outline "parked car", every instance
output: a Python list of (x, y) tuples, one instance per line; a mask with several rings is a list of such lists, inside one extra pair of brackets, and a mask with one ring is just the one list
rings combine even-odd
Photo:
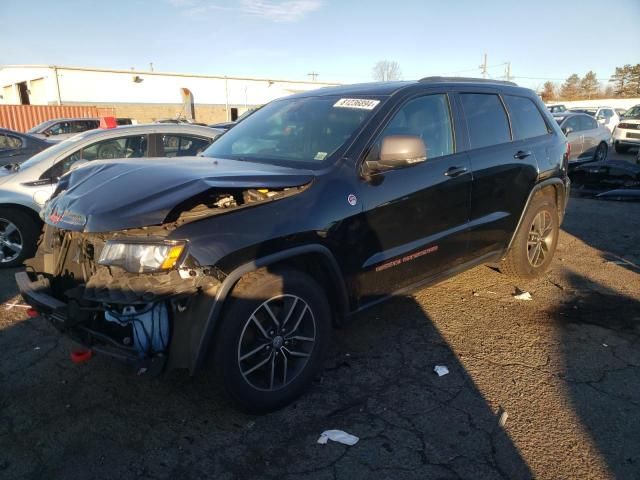
[(28, 261), (29, 271), (15, 275), (24, 300), (66, 333), (95, 351), (129, 359), (136, 367), (158, 372), (165, 368), (214, 368), (231, 399), (243, 409), (260, 412), (280, 408), (301, 394), (320, 369), (329, 344), (332, 326), (341, 319), (390, 297), (486, 262), (499, 262), (503, 271), (522, 279), (536, 278), (549, 266), (554, 253), (568, 195), (567, 139), (535, 93), (509, 82), (434, 77), (411, 82), (392, 82), (325, 88), (272, 101), (220, 137), (200, 158), (94, 162), (64, 176), (42, 212), (47, 225), (36, 257)]
[(599, 124), (592, 116), (581, 113), (568, 112), (563, 114), (556, 114), (553, 116), (563, 132), (569, 141), (570, 149), (569, 162), (602, 161), (606, 159), (608, 155), (608, 150), (612, 141), (611, 132), (605, 127)]
[(0, 167), (13, 164), (19, 164), (37, 153), (51, 146), (52, 143), (37, 137), (8, 129), (0, 128)]
[(555, 105), (547, 105), (546, 107), (550, 113), (554, 114), (557, 113), (562, 113), (567, 111), (566, 105), (562, 104), (557, 104)]
[[(118, 158), (173, 157), (170, 161), (175, 163), (175, 157), (193, 156), (205, 150), (222, 132), (208, 127), (181, 125), (136, 125), (111, 129), (86, 131), (52, 146), (11, 169), (0, 169), (0, 268), (20, 265), (24, 259), (33, 255), (42, 225), (39, 215), (40, 209), (55, 189), (59, 178), (80, 165), (97, 160)], [(126, 192), (114, 191), (113, 196), (126, 196)]]
[(612, 132), (618, 124), (620, 120), (620, 117), (616, 110), (611, 107), (577, 107), (569, 109), (572, 112), (586, 114), (596, 119), (598, 123), (607, 127)]
[(235, 126), (235, 125), (249, 116), (259, 109), (260, 107), (257, 108), (249, 109), (239, 116), (235, 121), (223, 122), (208, 125), (211, 126), (209, 127), (222, 129), (226, 131)]
[[(100, 118), (62, 118), (58, 119), (54, 119), (43, 122), (27, 131), (34, 136), (48, 139), (52, 141), (62, 141), (78, 133), (99, 128), (100, 122)], [(121, 126), (130, 125), (134, 122), (129, 118), (117, 118), (116, 123)]]
[(630, 147), (640, 147), (640, 105), (636, 105), (625, 112), (624, 118), (617, 126), (613, 134), (613, 141), (616, 152), (621, 153), (626, 153)]
[(624, 116), (628, 109), (622, 108), (614, 108), (615, 112), (617, 113), (620, 118), (620, 120), (622, 120)]

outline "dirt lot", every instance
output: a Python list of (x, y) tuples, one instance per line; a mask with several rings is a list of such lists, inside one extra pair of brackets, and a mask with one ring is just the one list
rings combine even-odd
[[(542, 280), (519, 285), (488, 267), (479, 267), (456, 278), (365, 312), (336, 333), (326, 368), (309, 393), (292, 406), (271, 415), (256, 417), (239, 414), (227, 405), (206, 378), (191, 378), (182, 372), (172, 372), (160, 379), (140, 379), (111, 359), (97, 358), (79, 367), (68, 361), (72, 343), (59, 337), (43, 318), (27, 319), (23, 309), (0, 307), (0, 477), (4, 479), (103, 478), (186, 478), (425, 479), (429, 478), (564, 479), (640, 479), (640, 205), (572, 198), (552, 270)], [(341, 428), (362, 438), (354, 447), (315, 443), (321, 431)], [(0, 273), (0, 300), (5, 303), (15, 295), (10, 272)], [(516, 287), (531, 292), (533, 301), (515, 300), (512, 295)], [(446, 365), (451, 373), (440, 378), (432, 372), (435, 364)], [(502, 409), (509, 415), (503, 429), (497, 423)]]

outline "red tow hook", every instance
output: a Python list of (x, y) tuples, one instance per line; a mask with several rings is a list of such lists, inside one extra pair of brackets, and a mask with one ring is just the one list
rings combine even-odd
[(31, 307), (26, 310), (26, 312), (28, 317), (33, 318), (34, 318), (40, 315), (39, 314), (37, 310), (32, 307)]
[(71, 361), (75, 364), (79, 364), (84, 363), (88, 361), (92, 358), (92, 351), (90, 350), (80, 349), (82, 350), (75, 350), (70, 353)]

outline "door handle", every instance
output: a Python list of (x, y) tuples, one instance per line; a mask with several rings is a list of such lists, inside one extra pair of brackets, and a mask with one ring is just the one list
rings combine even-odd
[(453, 166), (444, 172), (445, 176), (453, 178), (458, 176), (467, 172), (467, 168), (463, 167), (457, 167)]
[(531, 155), (532, 154), (531, 151), (524, 151), (520, 150), (514, 154), (514, 156), (515, 159), (523, 159)]

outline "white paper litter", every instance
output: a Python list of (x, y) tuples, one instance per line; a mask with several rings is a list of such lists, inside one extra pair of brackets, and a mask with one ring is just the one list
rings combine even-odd
[(434, 372), (438, 374), (439, 377), (446, 375), (450, 372), (449, 371), (447, 367), (442, 365), (436, 365), (434, 368)]
[(318, 444), (326, 444), (330, 440), (343, 444), (351, 446), (356, 444), (360, 439), (356, 436), (352, 435), (341, 430), (325, 430), (320, 436), (317, 441)]
[(518, 294), (514, 294), (513, 297), (518, 300), (532, 301), (532, 297), (530, 293), (525, 291)]
[(508, 414), (506, 411), (502, 411), (502, 412), (499, 418), (498, 424), (500, 427), (504, 427), (508, 418)]

